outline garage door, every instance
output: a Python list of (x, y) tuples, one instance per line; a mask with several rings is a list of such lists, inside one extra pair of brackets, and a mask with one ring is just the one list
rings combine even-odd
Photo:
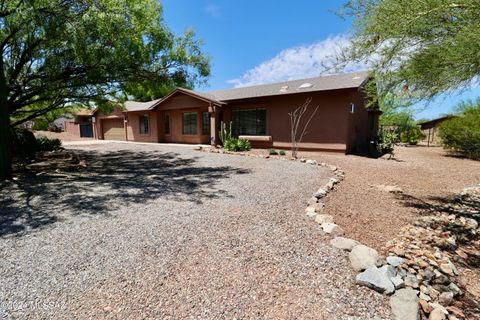
[(102, 119), (103, 136), (105, 140), (119, 140), (124, 141), (125, 139), (124, 123), (123, 119), (104, 119), (103, 121)]

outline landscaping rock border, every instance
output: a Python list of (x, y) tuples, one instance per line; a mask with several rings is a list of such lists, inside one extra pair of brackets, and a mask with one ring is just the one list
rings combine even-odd
[[(431, 227), (449, 223), (462, 226), (466, 231), (476, 235), (479, 231), (479, 226), (476, 220), (444, 214), (423, 219), (420, 225), (404, 228), (401, 235), (406, 241), (390, 241), (387, 246), (389, 256), (385, 259), (381, 257), (375, 249), (368, 247), (353, 239), (342, 237), (344, 233), (340, 226), (335, 223), (333, 217), (325, 213), (323, 200), (345, 177), (345, 172), (335, 166), (305, 158), (297, 159), (291, 158), (307, 165), (323, 166), (334, 172), (334, 176), (326, 184), (322, 186), (308, 199), (305, 213), (308, 218), (312, 219), (321, 226), (323, 232), (332, 236), (330, 243), (335, 248), (349, 252), (349, 259), (353, 269), (358, 272), (356, 279), (356, 283), (386, 294), (393, 294), (390, 299), (390, 304), (395, 320), (419, 320), (421, 313), (430, 319), (441, 319), (456, 320), (466, 318), (461, 309), (453, 305), (456, 297), (463, 294), (454, 281), (458, 271), (448, 255), (442, 254), (441, 250), (433, 244), (456, 245), (455, 238), (448, 233)], [(216, 148), (198, 148), (199, 151), (264, 158), (270, 158), (270, 156), (248, 154), (244, 152), (231, 152)], [(381, 191), (400, 194), (404, 191), (396, 186), (387, 186), (381, 185), (376, 187)], [(480, 195), (480, 186), (466, 188), (460, 193), (460, 197), (467, 197), (473, 193)], [(417, 244), (420, 237), (424, 239), (422, 248)], [(459, 251), (458, 256), (466, 255), (465, 251)], [(284, 161), (288, 158), (279, 158)]]

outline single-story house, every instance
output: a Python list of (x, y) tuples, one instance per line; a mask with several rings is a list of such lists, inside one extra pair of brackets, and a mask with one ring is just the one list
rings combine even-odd
[(429, 146), (439, 146), (440, 144), (440, 140), (436, 131), (437, 131), (438, 126), (445, 121), (456, 117), (452, 115), (447, 115), (449, 116), (445, 116), (430, 120), (421, 122), (417, 124), (419, 125), (421, 130), (425, 136), (425, 138), (422, 142), (426, 143), (428, 147)]
[(159, 143), (212, 144), (219, 144), (219, 133), (221, 122), (232, 123), (232, 135), (246, 138), (251, 141), (253, 147), (287, 149), (291, 147), (290, 113), (311, 98), (311, 102), (302, 120), (301, 128), (318, 105), (318, 110), (314, 115), (300, 145), (300, 149), (337, 151), (345, 153), (364, 149), (370, 141), (377, 136), (379, 110), (367, 110), (365, 106), (365, 94), (362, 89), (369, 77), (367, 72), (351, 73), (268, 84), (206, 92), (199, 92), (182, 88), (178, 88), (163, 98), (148, 102), (139, 102), (127, 101), (123, 109), (119, 108), (109, 114), (94, 112), (92, 119), (94, 135), (97, 139), (132, 141)]
[[(74, 134), (82, 138), (95, 138), (93, 127), (92, 119), (93, 113), (90, 109), (83, 108), (76, 111), (73, 119), (66, 119), (63, 123), (63, 129), (65, 132), (69, 132)], [(58, 119), (54, 121), (58, 121)]]

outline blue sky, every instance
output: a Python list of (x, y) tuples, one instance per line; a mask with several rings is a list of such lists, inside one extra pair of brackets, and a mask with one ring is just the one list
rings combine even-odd
[[(349, 30), (351, 21), (346, 21), (336, 15), (335, 11), (340, 7), (342, 1), (316, 0), (289, 1), (269, 0), (244, 1), (172, 0), (162, 0), (165, 22), (177, 34), (192, 26), (198, 37), (204, 41), (203, 51), (212, 58), (212, 72), (207, 86), (198, 90), (211, 90), (318, 76), (323, 68), (321, 64), (330, 61), (338, 46), (346, 42), (346, 34)], [(451, 111), (453, 106), (460, 100), (480, 96), (480, 90), (476, 88), (462, 93), (440, 98), (427, 104), (420, 104), (414, 107), (419, 111), (415, 112), (415, 118), (432, 118)], [(359, 65), (352, 65), (350, 70), (355, 70)]]

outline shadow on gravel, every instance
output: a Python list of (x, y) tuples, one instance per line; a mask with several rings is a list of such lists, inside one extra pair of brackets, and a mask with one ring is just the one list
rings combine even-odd
[(87, 169), (44, 170), (40, 173), (30, 171), (19, 177), (19, 179), (0, 186), (0, 236), (13, 235), (21, 236), (31, 229), (38, 229), (43, 226), (67, 219), (70, 215), (104, 215), (128, 204), (143, 203), (162, 197), (177, 201), (185, 201), (198, 204), (207, 198), (229, 197), (228, 191), (214, 188), (219, 179), (226, 179), (233, 175), (250, 173), (248, 170), (229, 166), (211, 167), (196, 166), (197, 158), (181, 159), (178, 153), (145, 152), (124, 150), (105, 153), (81, 151), (77, 150), (79, 157), (86, 160)]

